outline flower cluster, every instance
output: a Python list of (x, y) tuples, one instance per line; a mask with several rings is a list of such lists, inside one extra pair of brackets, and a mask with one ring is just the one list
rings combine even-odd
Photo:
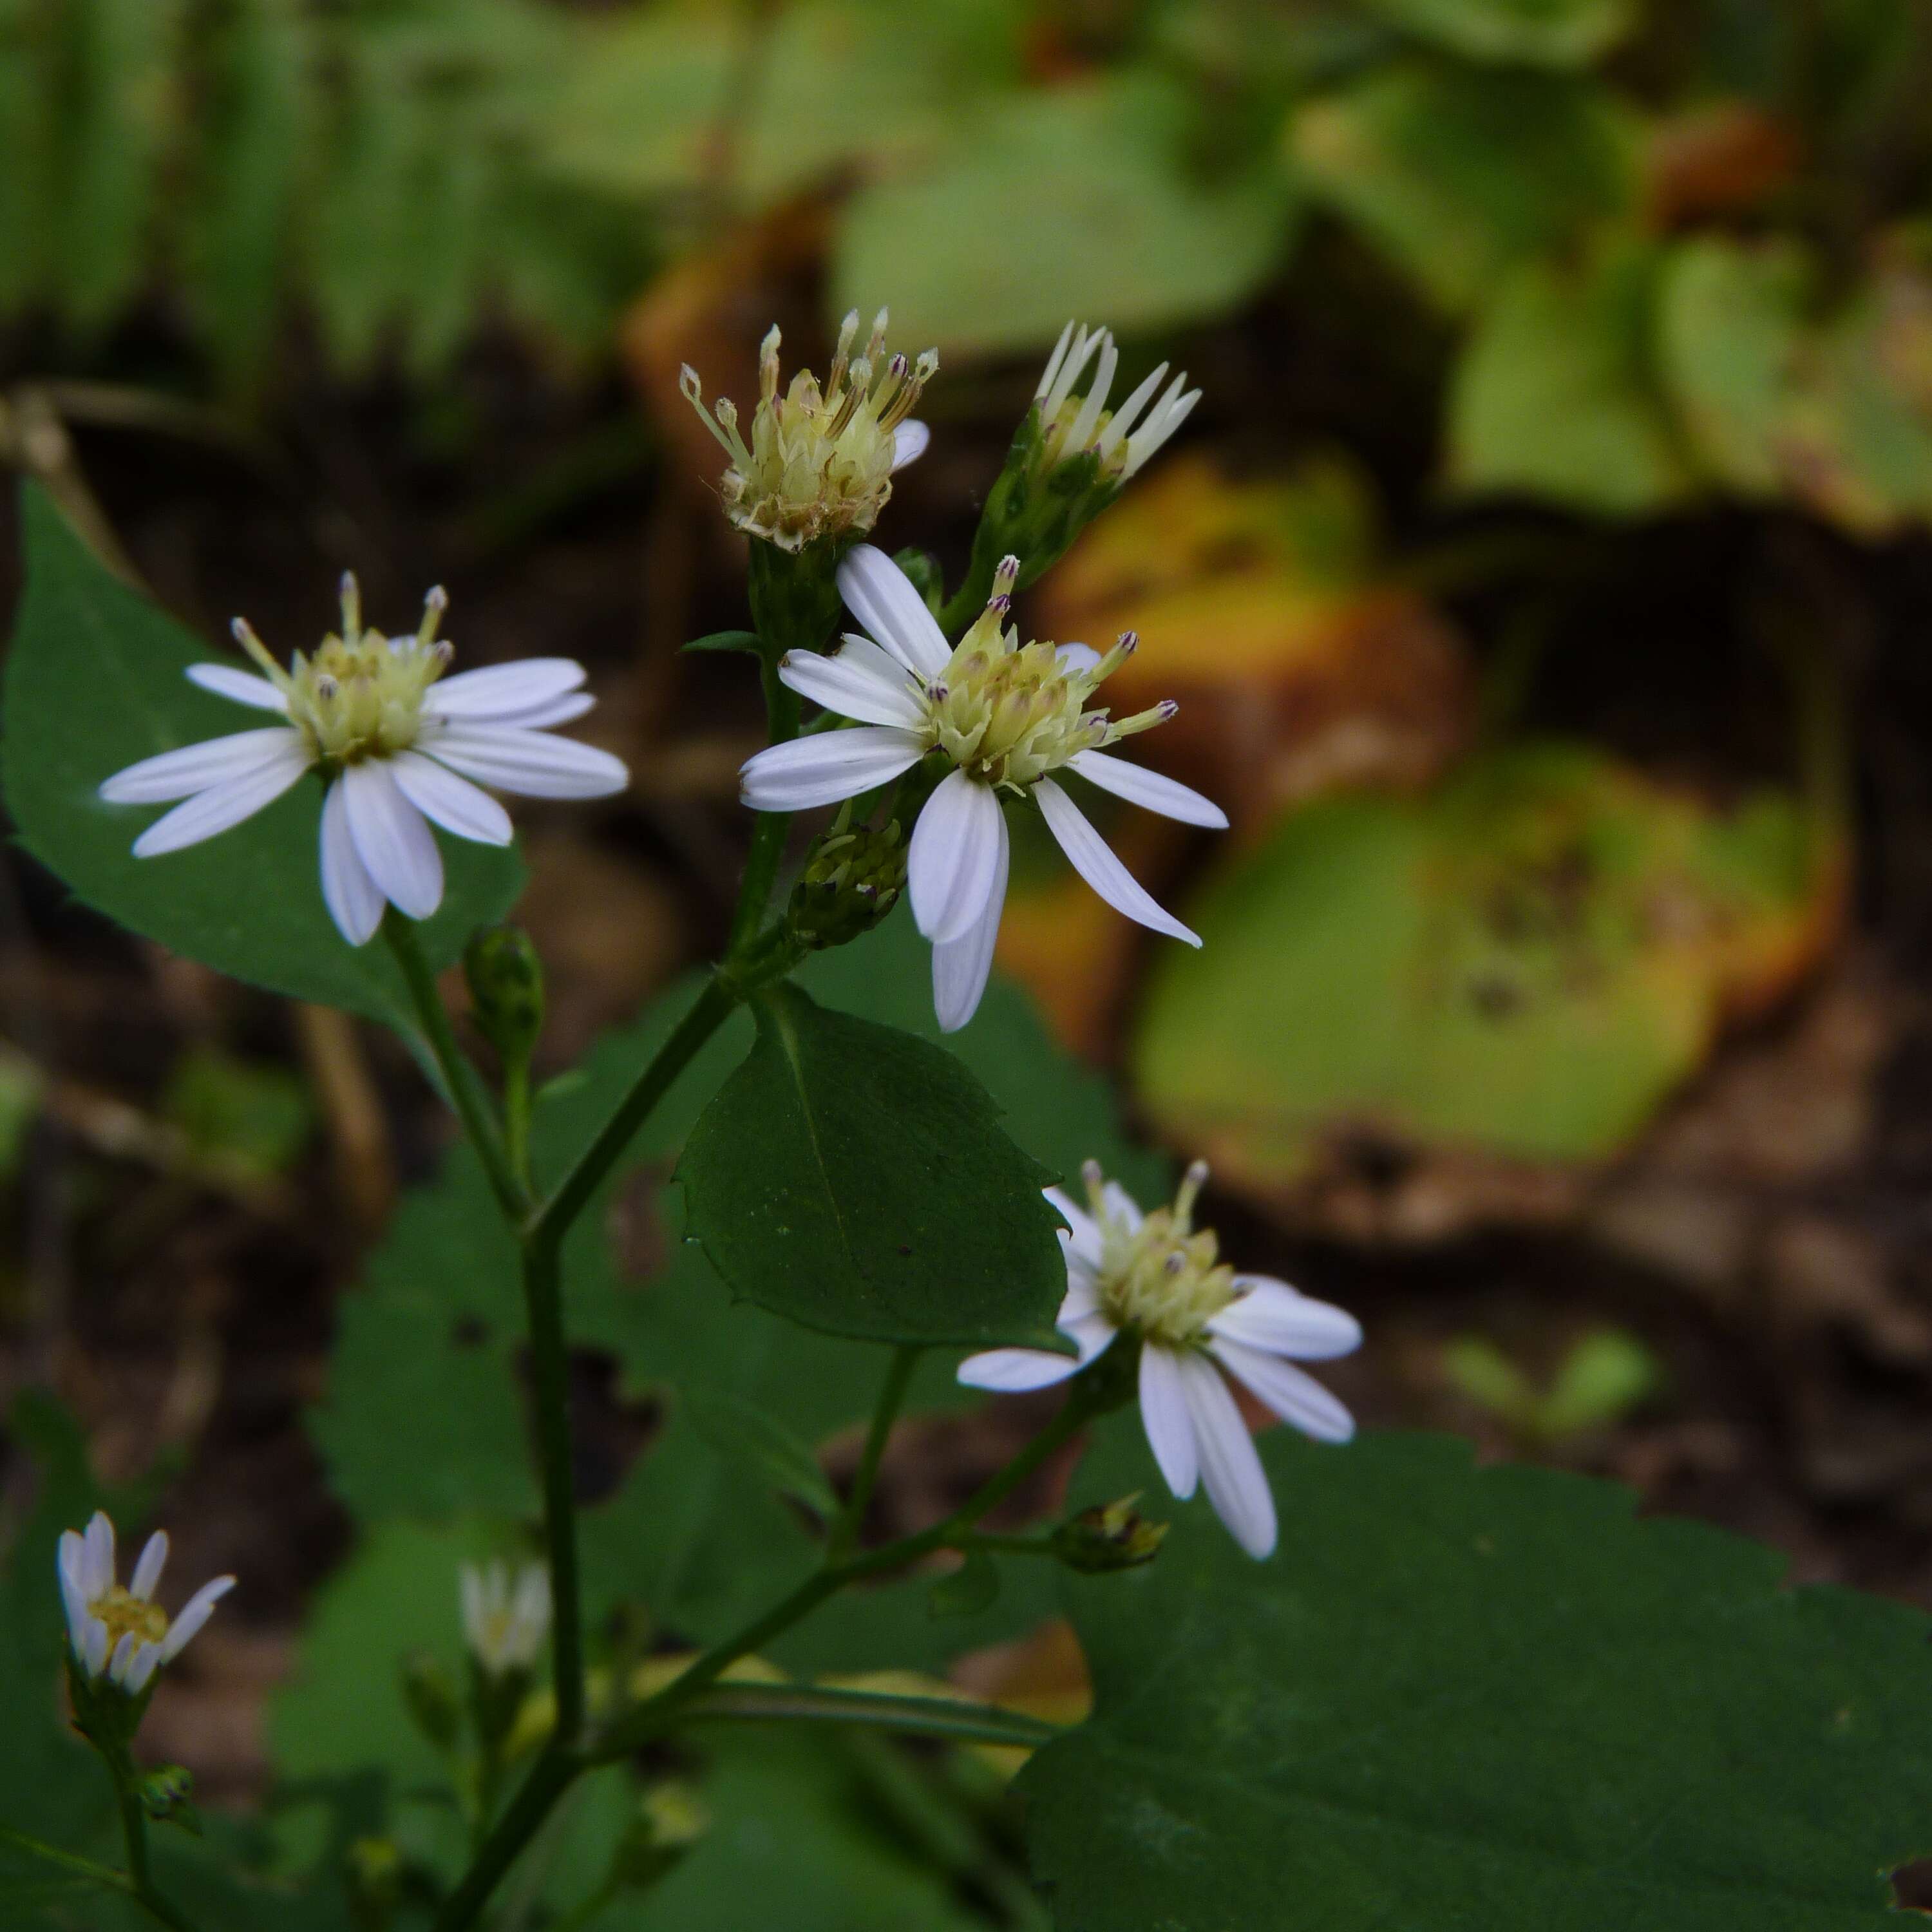
[(322, 895), (335, 925), (351, 945), (362, 946), (375, 934), (387, 904), (418, 920), (434, 914), (443, 897), (443, 866), (430, 823), (461, 838), (502, 846), (514, 836), (507, 813), (481, 786), (538, 797), (584, 798), (621, 791), (628, 782), (625, 766), (610, 754), (547, 734), (591, 709), (581, 665), (550, 657), (444, 676), (453, 652), (436, 634), (448, 599), (439, 588), (428, 593), (422, 622), (414, 636), (388, 637), (363, 626), (356, 580), (343, 578), (341, 631), (284, 670), (242, 619), (234, 632), (264, 675), (214, 662), (190, 666), (190, 680), (217, 695), (282, 717), (286, 722), (165, 752), (122, 770), (100, 785), (100, 796), (112, 804), (177, 802), (134, 842), (135, 856), (147, 858), (198, 844), (255, 815), (314, 769), (326, 779), (319, 842)]
[(891, 494), (890, 477), (926, 448), (929, 432), (910, 414), (938, 367), (937, 352), (929, 348), (910, 363), (903, 353), (885, 354), (887, 311), (880, 310), (862, 355), (850, 354), (860, 321), (856, 309), (845, 317), (825, 384), (802, 370), (781, 393), (778, 328), (769, 331), (760, 352), (760, 394), (746, 442), (734, 404), (722, 398), (707, 412), (699, 376), (687, 364), (681, 370), (680, 388), (730, 459), (720, 486), (726, 513), (736, 528), (793, 553), (820, 538), (861, 535), (871, 529)]
[(128, 1586), (118, 1582), (115, 1529), (106, 1514), (97, 1510), (83, 1532), (69, 1530), (58, 1539), (58, 1570), (71, 1653), (76, 1669), (89, 1684), (104, 1682), (134, 1699), (144, 1694), (160, 1666), (172, 1661), (207, 1622), (217, 1603), (235, 1586), (233, 1576), (220, 1576), (202, 1586), (172, 1620), (153, 1598), (169, 1553), (170, 1540), (164, 1531), (152, 1534), (142, 1550)]
[(1068, 1225), (1062, 1236), (1068, 1288), (1057, 1321), (1078, 1349), (1075, 1357), (1022, 1348), (991, 1350), (968, 1358), (958, 1371), (962, 1383), (1011, 1392), (1052, 1386), (1078, 1373), (1124, 1335), (1139, 1342), (1138, 1391), (1143, 1424), (1156, 1460), (1173, 1494), (1184, 1500), (1204, 1481), (1214, 1507), (1242, 1548), (1258, 1558), (1273, 1552), (1278, 1531), (1273, 1498), (1246, 1424), (1221, 1372), (1234, 1378), (1281, 1418), (1318, 1441), (1345, 1442), (1354, 1433), (1348, 1410), (1292, 1361), (1340, 1358), (1360, 1346), (1362, 1330), (1353, 1317), (1270, 1277), (1239, 1274), (1220, 1260), (1215, 1234), (1193, 1226), (1192, 1210), (1208, 1172), (1202, 1162), (1190, 1168), (1172, 1206), (1145, 1213), (1092, 1161), (1082, 1171), (1088, 1201), (1084, 1208), (1058, 1188), (1046, 1193)]
[(1000, 795), (1031, 800), (1081, 876), (1119, 911), (1154, 930), (1198, 945), (1198, 939), (1136, 882), (1052, 775), (1070, 770), (1100, 788), (1184, 822), (1218, 828), (1228, 824), (1220, 808), (1189, 787), (1109, 754), (1104, 748), (1172, 716), (1171, 702), (1117, 721), (1094, 701), (1100, 687), (1136, 647), (1131, 632), (1102, 655), (1084, 645), (1024, 642), (1007, 622), (1017, 562), (1003, 562), (986, 608), (954, 647), (906, 574), (880, 550), (859, 545), (838, 566), (838, 588), (863, 628), (830, 654), (791, 652), (780, 661), (779, 676), (789, 687), (854, 723), (854, 728), (819, 732), (758, 752), (742, 769), (742, 796), (756, 810), (789, 812), (858, 796), (898, 778), (932, 753), (950, 767), (919, 811), (910, 842), (908, 884), (916, 923), (934, 945), (934, 998), (941, 1028), (954, 1030), (970, 1018), (984, 990), (1001, 915), (1009, 868), (1009, 840)]

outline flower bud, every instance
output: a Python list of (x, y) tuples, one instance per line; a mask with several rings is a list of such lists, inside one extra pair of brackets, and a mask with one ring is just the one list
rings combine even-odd
[(430, 1652), (419, 1651), (411, 1653), (404, 1661), (400, 1675), (405, 1704), (422, 1734), (434, 1746), (447, 1751), (456, 1742), (460, 1720), (460, 1701), (457, 1688), (442, 1662)]
[(203, 1829), (199, 1813), (191, 1801), (192, 1775), (184, 1766), (169, 1764), (148, 1773), (141, 1781), (139, 1794), (144, 1811), (152, 1821), (176, 1823), (198, 1837)]
[(869, 931), (890, 913), (905, 886), (908, 845), (896, 818), (882, 828), (865, 826), (826, 832), (814, 842), (788, 905), (788, 920), (795, 938), (809, 949), (819, 950), (842, 944)]
[(642, 1796), (638, 1810), (614, 1854), (610, 1878), (612, 1886), (644, 1891), (662, 1881), (710, 1828), (710, 1816), (688, 1786), (674, 1780), (653, 1786)]
[(406, 1876), (404, 1855), (393, 1839), (368, 1835), (351, 1842), (344, 1856), (346, 1884), (353, 1918), (362, 1932), (388, 1932), (402, 1903)]
[(1100, 1574), (1138, 1567), (1153, 1560), (1168, 1533), (1169, 1526), (1144, 1519), (1136, 1508), (1141, 1492), (1137, 1492), (1108, 1503), (1087, 1509), (1055, 1528), (1051, 1539), (1055, 1556), (1069, 1568), (1082, 1574)]
[(532, 941), (520, 928), (506, 925), (483, 929), (472, 939), (464, 953), (464, 968), (472, 1000), (474, 1022), (506, 1064), (520, 1064), (530, 1058), (542, 1029), (545, 1004), (542, 963)]

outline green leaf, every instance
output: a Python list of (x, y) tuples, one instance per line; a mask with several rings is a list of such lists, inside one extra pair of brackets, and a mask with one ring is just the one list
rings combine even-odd
[(1612, 94), (1592, 82), (1522, 71), (1412, 64), (1378, 71), (1352, 88), (1304, 106), (1291, 123), (1293, 154), (1314, 193), (1359, 226), (1416, 279), (1441, 308), (1459, 314), (1480, 302), (1508, 266), (1568, 246), (1591, 224), (1631, 211), (1637, 186), (1636, 132)]
[(757, 632), (742, 630), (728, 630), (707, 634), (687, 642), (681, 648), (685, 652), (694, 653), (739, 652), (762, 656), (765, 646)]
[(1600, 1159), (1626, 1144), (1708, 1051), (1724, 999), (1804, 925), (1826, 868), (1806, 821), (1790, 800), (1769, 798), (1721, 818), (1584, 748), (1545, 742), (1490, 755), (1420, 801), (1358, 797), (1318, 802), (1292, 815), (1252, 854), (1232, 860), (1188, 914), (1204, 946), (1164, 958), (1151, 982), (1131, 1052), (1144, 1104), (1165, 1132), (1181, 1143), (1213, 1147), (1222, 1175), (1265, 1189), (1300, 1180), (1330, 1135), (1372, 1128), (1407, 1142), (1544, 1161)]
[(1600, 248), (1580, 269), (1536, 262), (1520, 267), (1498, 286), (1464, 346), (1455, 372), (1449, 405), (1450, 482), (1463, 493), (1510, 491), (1544, 496), (1575, 508), (1617, 517), (1653, 514), (1686, 498), (1694, 482), (1653, 384), (1649, 356), (1654, 287), (1659, 256), (1650, 244), (1617, 242)]
[(193, 1047), (184, 1052), (170, 1072), (161, 1102), (162, 1116), (184, 1135), (190, 1159), (197, 1164), (247, 1178), (266, 1178), (292, 1167), (314, 1127), (314, 1117), (306, 1086), (298, 1075), (279, 1063), (245, 1061), (214, 1047)]
[(1002, 1572), (990, 1556), (982, 1550), (970, 1551), (960, 1566), (929, 1586), (927, 1598), (930, 1614), (938, 1619), (976, 1616), (991, 1606), (1000, 1593)]
[(1629, 31), (1636, 20), (1635, 0), (1366, 0), (1371, 9), (1419, 38), (1472, 60), (1563, 68), (1582, 66), (1606, 51)]
[[(256, 818), (203, 844), (146, 861), (134, 858), (130, 845), (151, 814), (104, 804), (96, 794), (101, 780), (140, 758), (178, 746), (249, 728), (251, 715), (188, 682), (184, 670), (210, 656), (188, 632), (107, 572), (40, 488), (28, 485), (22, 496), (28, 579), (6, 667), (0, 752), (7, 803), (25, 847), (85, 902), (131, 930), (228, 974), (296, 998), (338, 1006), (415, 1032), (404, 985), (385, 946), (349, 947), (330, 920), (321, 896), (316, 854), (320, 788), (308, 778)], [(452, 962), (474, 927), (502, 918), (518, 896), (524, 872), (514, 853), (460, 842), (444, 842), (448, 886), (442, 909), (419, 930), (433, 968)]]
[(834, 311), (890, 302), (896, 329), (904, 339), (977, 354), (1050, 343), (1070, 315), (1103, 316), (1118, 332), (1148, 331), (1226, 312), (1263, 281), (1284, 252), (1294, 202), (1288, 176), (1271, 154), (1244, 158), (1211, 170), (1197, 160), (1197, 104), (1181, 83), (1150, 71), (1131, 71), (1019, 96), (976, 118), (966, 136), (924, 171), (873, 182), (848, 202), (836, 242), (832, 273)]
[(998, 1126), (998, 1106), (951, 1055), (908, 1034), (822, 1009), (794, 987), (779, 986), (756, 1001), (757, 1043), (693, 1130), (679, 1167), (692, 1234), (736, 1293), (812, 1328), (877, 1340), (972, 1346), (1002, 1342), (1060, 1347), (1053, 1320), (1066, 1288), (1055, 1216), (1040, 1192), (1055, 1175), (1021, 1152)]
[[(1128, 1575), (1065, 1580), (1065, 1597), (1095, 1676), (1093, 1720), (1037, 1754), (1020, 1775), (1034, 1870), (1065, 1932), (1139, 1932), (1150, 1925), (1356, 1932), (1400, 1927), (1550, 1928), (1550, 1932), (1845, 1932), (1894, 1923), (1884, 1873), (1932, 1846), (1932, 1759), (1922, 1748), (1932, 1694), (1932, 1625), (1917, 1611), (1836, 1589), (1783, 1588), (1781, 1556), (1701, 1525), (1636, 1518), (1630, 1492), (1610, 1485), (1524, 1468), (1475, 1468), (1468, 1446), (1438, 1438), (1374, 1436), (1336, 1450), (1274, 1432), (1259, 1447), (1284, 1508), (1281, 1546), (1265, 1564), (1249, 1561), (1200, 1504), (1185, 1509), (1156, 1562)], [(1078, 1474), (1076, 1499), (1088, 1502), (1154, 1480), (1137, 1427), (1117, 1423)]]
[(811, 1450), (781, 1422), (758, 1405), (727, 1391), (699, 1390), (686, 1394), (685, 1408), (698, 1438), (718, 1456), (746, 1462), (763, 1475), (782, 1493), (802, 1502), (826, 1521), (838, 1514), (838, 1499)]

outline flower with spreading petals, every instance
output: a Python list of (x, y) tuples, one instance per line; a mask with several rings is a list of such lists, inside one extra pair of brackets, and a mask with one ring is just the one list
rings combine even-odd
[(941, 1028), (956, 1030), (971, 1017), (986, 986), (1004, 902), (1010, 854), (1000, 794), (1032, 798), (1074, 866), (1100, 895), (1132, 920), (1198, 946), (1198, 937), (1159, 905), (1127, 871), (1052, 775), (1071, 770), (1096, 786), (1184, 823), (1224, 828), (1226, 814), (1198, 793), (1102, 749), (1172, 716), (1170, 702), (1116, 722), (1094, 702), (1100, 686), (1136, 648), (1131, 632), (1103, 655), (1081, 644), (1022, 644), (1006, 620), (1018, 565), (1010, 556), (1000, 563), (987, 609), (953, 648), (905, 572), (877, 548), (857, 546), (839, 564), (840, 592), (865, 629), (830, 654), (790, 652), (779, 662), (782, 681), (856, 726), (814, 733), (761, 751), (742, 768), (742, 796), (757, 810), (784, 812), (844, 800), (892, 781), (934, 752), (951, 766), (920, 810), (910, 836), (908, 884), (916, 923), (934, 945), (934, 1000)]
[(464, 1564), (459, 1577), (465, 1640), (478, 1663), (491, 1677), (531, 1670), (541, 1654), (550, 1626), (552, 1609), (549, 1574), (541, 1564), (524, 1567), (513, 1586), (506, 1566), (499, 1560), (484, 1567)]
[(166, 1533), (158, 1531), (146, 1541), (128, 1586), (117, 1581), (115, 1528), (105, 1513), (96, 1511), (84, 1532), (65, 1531), (58, 1541), (58, 1568), (71, 1652), (76, 1667), (90, 1683), (103, 1680), (135, 1698), (146, 1690), (160, 1666), (172, 1660), (208, 1621), (216, 1604), (235, 1585), (233, 1576), (219, 1576), (202, 1586), (172, 1620), (153, 1598), (170, 1550)]
[(1057, 1322), (1078, 1346), (1077, 1358), (1024, 1348), (1000, 1348), (970, 1356), (958, 1371), (963, 1384), (1003, 1392), (1037, 1389), (1064, 1381), (1092, 1362), (1124, 1332), (1140, 1342), (1138, 1393), (1143, 1424), (1157, 1465), (1175, 1497), (1186, 1499), (1204, 1480), (1212, 1505), (1244, 1550), (1258, 1558), (1270, 1554), (1277, 1540), (1275, 1505), (1247, 1426), (1223, 1376), (1232, 1376), (1282, 1419), (1317, 1440), (1340, 1443), (1353, 1436), (1353, 1420), (1341, 1402), (1292, 1362), (1335, 1359), (1359, 1346), (1362, 1331), (1353, 1316), (1270, 1277), (1240, 1274), (1220, 1260), (1215, 1233), (1192, 1226), (1192, 1206), (1208, 1174), (1203, 1162), (1190, 1167), (1172, 1206), (1144, 1213), (1091, 1161), (1083, 1171), (1088, 1204), (1084, 1210), (1058, 1188), (1046, 1192), (1068, 1224), (1061, 1237), (1069, 1285)]
[(797, 551), (818, 538), (868, 532), (891, 494), (891, 476), (924, 452), (930, 433), (910, 414), (938, 367), (938, 353), (929, 348), (910, 363), (903, 353), (885, 354), (887, 311), (880, 310), (863, 354), (850, 355), (860, 320), (856, 309), (846, 316), (825, 384), (802, 370), (780, 394), (778, 328), (770, 329), (760, 347), (760, 398), (754, 412), (748, 444), (740, 431), (736, 406), (722, 398), (707, 412), (698, 374), (686, 364), (681, 370), (680, 388), (730, 458), (720, 488), (728, 518), (736, 528), (788, 551)]
[(625, 765), (609, 753), (548, 734), (591, 709), (583, 667), (568, 658), (536, 658), (444, 677), (452, 650), (435, 635), (447, 599), (440, 589), (430, 591), (416, 635), (391, 638), (362, 626), (356, 580), (345, 574), (342, 587), (343, 630), (283, 669), (241, 618), (234, 633), (265, 675), (212, 662), (189, 667), (190, 681), (219, 696), (280, 716), (284, 722), (166, 752), (122, 770), (100, 785), (100, 796), (114, 804), (176, 802), (134, 842), (134, 855), (146, 859), (201, 842), (254, 816), (314, 769), (326, 780), (320, 823), (320, 876), (324, 900), (342, 936), (358, 946), (374, 936), (388, 903), (415, 920), (429, 918), (442, 899), (443, 866), (430, 822), (463, 839), (502, 846), (514, 836), (507, 813), (481, 786), (530, 796), (580, 799), (619, 792), (628, 783)]
[[(1040, 412), (1040, 461), (1048, 469), (1084, 453), (1095, 457), (1102, 481), (1117, 487), (1132, 477), (1176, 431), (1198, 401), (1202, 392), (1186, 389), (1186, 373), (1180, 372), (1157, 397), (1169, 365), (1163, 362), (1110, 412), (1106, 406), (1119, 358), (1112, 332), (1068, 322), (1036, 388), (1035, 402)], [(1084, 394), (1076, 396), (1073, 386), (1096, 356), (1094, 374)]]

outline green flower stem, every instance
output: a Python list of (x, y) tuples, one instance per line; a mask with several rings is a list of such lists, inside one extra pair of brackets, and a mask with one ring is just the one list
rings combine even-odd
[(1058, 1552), (1051, 1536), (990, 1534), (975, 1532), (962, 1540), (960, 1546), (964, 1550), (1032, 1557), (1056, 1558)]
[[(759, 934), (770, 905), (792, 816), (784, 813), (758, 814), (728, 948), (728, 957), (735, 959), (742, 956)], [(766, 710), (768, 743), (774, 745), (790, 741), (798, 735), (801, 709), (798, 697), (778, 680), (776, 653), (769, 650), (760, 656), (760, 669)]]
[(197, 1932), (194, 1923), (159, 1891), (154, 1882), (150, 1866), (146, 1833), (148, 1820), (141, 1796), (140, 1773), (124, 1750), (102, 1754), (115, 1786), (127, 1848), (130, 1892), (152, 1916), (174, 1932)]
[(476, 1858), (458, 1888), (442, 1904), (434, 1922), (434, 1932), (458, 1932), (476, 1922), (494, 1888), (558, 1801), (588, 1763), (580, 1754), (560, 1742), (561, 1731), (556, 1734)]
[(962, 1700), (895, 1695), (824, 1687), (728, 1683), (715, 1685), (686, 1708), (683, 1720), (693, 1723), (719, 1719), (790, 1719), (904, 1732), (922, 1736), (1031, 1749), (1053, 1741), (1061, 1727), (1022, 1713)]
[(414, 922), (390, 908), (384, 917), (382, 931), (404, 976), (412, 1002), (451, 1101), (484, 1168), (500, 1207), (512, 1226), (521, 1221), (530, 1208), (527, 1193), (519, 1184), (507, 1155), (500, 1128), (472, 1064), (455, 1039), (446, 1009), (422, 950)]
[(518, 1055), (510, 1059), (503, 1067), (502, 1094), (505, 1148), (508, 1166), (524, 1199), (527, 1202), (533, 1194), (530, 1160), (530, 1130), (532, 1097), (528, 1057)]
[(554, 1240), (536, 1237), (524, 1249), (522, 1277), (531, 1343), (532, 1382), (553, 1602), (552, 1636), (557, 1738), (572, 1744), (582, 1722), (584, 1695), (567, 1348), (562, 1312), (558, 1246)]
[(85, 1856), (62, 1850), (27, 1833), (0, 1824), (0, 1845), (10, 1847), (70, 1874), (131, 1896), (136, 1891), (134, 1882), (125, 1872)]
[(874, 1490), (879, 1468), (892, 1429), (922, 1351), (918, 1345), (904, 1345), (896, 1349), (880, 1393), (860, 1462), (845, 1507), (833, 1526), (828, 1544), (828, 1558), (842, 1559), (857, 1544)]

